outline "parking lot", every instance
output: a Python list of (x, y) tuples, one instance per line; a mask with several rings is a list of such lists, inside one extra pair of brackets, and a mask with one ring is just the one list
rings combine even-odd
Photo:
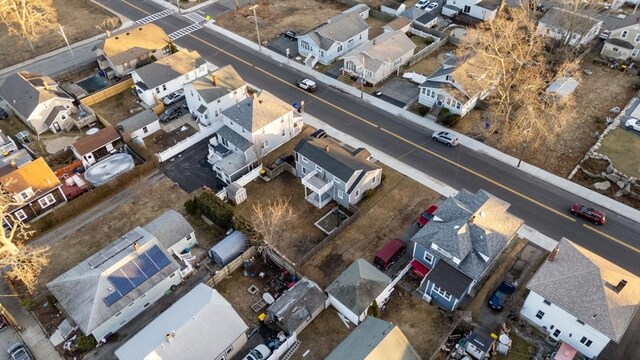
[(224, 185), (215, 175), (210, 164), (207, 162), (208, 146), (208, 139), (204, 139), (178, 155), (162, 163), (160, 166), (161, 171), (168, 177), (175, 182), (185, 191), (190, 193), (204, 186), (206, 186), (217, 191), (222, 189)]

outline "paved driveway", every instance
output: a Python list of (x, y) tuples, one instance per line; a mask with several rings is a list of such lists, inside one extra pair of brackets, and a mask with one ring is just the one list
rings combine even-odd
[(286, 56), (286, 49), (289, 48), (289, 58), (293, 59), (298, 56), (298, 51), (297, 42), (283, 36), (278, 36), (280, 37), (275, 38), (268, 42), (267, 47), (272, 50), (283, 56)]
[(400, 78), (392, 78), (383, 85), (380, 89), (382, 93), (380, 98), (397, 106), (403, 107), (409, 103), (414, 99), (418, 97), (418, 85), (413, 83), (408, 80)]
[(168, 160), (160, 165), (161, 171), (168, 177), (178, 184), (184, 190), (189, 193), (202, 187), (207, 186), (212, 189), (221, 190), (224, 184), (218, 179), (206, 159), (208, 152), (208, 139), (204, 139), (183, 152)]

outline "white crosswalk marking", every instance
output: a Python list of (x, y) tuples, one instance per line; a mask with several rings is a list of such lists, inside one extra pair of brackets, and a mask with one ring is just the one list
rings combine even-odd
[(141, 25), (145, 24), (150, 23), (159, 19), (170, 15), (176, 12), (172, 9), (167, 9), (162, 11), (145, 17), (136, 21), (137, 24), (141, 24)]
[(205, 20), (205, 17), (195, 12), (193, 12), (185, 15), (183, 16), (196, 23), (197, 23), (201, 22)]
[(200, 29), (204, 26), (200, 23), (195, 23), (197, 24), (194, 24), (178, 30), (168, 35), (171, 40), (175, 40), (179, 38)]

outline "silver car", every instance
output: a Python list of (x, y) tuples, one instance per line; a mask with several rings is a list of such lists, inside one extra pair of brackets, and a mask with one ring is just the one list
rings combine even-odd
[(436, 133), (435, 132), (432, 136), (432, 140), (433, 139), (440, 142), (445, 144), (448, 146), (457, 146), (459, 143), (458, 137), (452, 133), (445, 131), (441, 131)]

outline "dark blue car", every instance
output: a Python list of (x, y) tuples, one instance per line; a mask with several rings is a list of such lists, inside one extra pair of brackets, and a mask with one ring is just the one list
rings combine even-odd
[(496, 310), (501, 310), (506, 302), (509, 295), (513, 294), (517, 288), (517, 284), (508, 282), (507, 281), (503, 281), (491, 297), (489, 301), (489, 306)]

